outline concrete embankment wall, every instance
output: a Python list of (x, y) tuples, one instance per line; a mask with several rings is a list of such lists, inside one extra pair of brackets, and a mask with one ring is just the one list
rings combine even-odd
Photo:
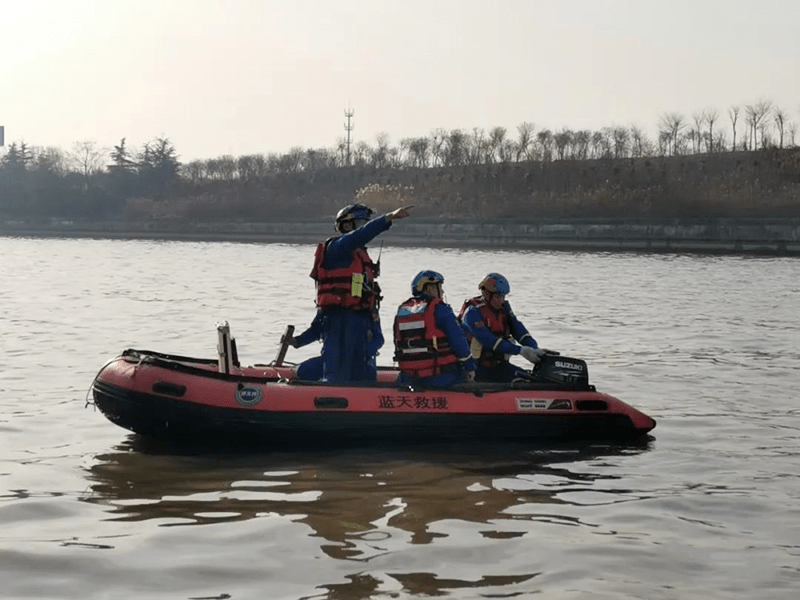
[(792, 254), (800, 255), (800, 220), (793, 222), (729, 222), (719, 221), (684, 224), (649, 224), (624, 222), (518, 223), (501, 224), (495, 223), (403, 224), (394, 235), (400, 238), (415, 239), (419, 245), (444, 246), (448, 245), (486, 247), (490, 246), (525, 249), (554, 249), (632, 251)]
[[(800, 256), (800, 220), (754, 219), (744, 220), (710, 219), (693, 222), (655, 223), (630, 222), (621, 220), (557, 221), (532, 223), (455, 221), (421, 222), (413, 217), (399, 222), (382, 237), (385, 243), (408, 246), (521, 249), (546, 249), (608, 251), (735, 253)], [(160, 221), (138, 222), (84, 222), (63, 221), (36, 224), (17, 221), (0, 223), (0, 236), (76, 237), (228, 241), (274, 243), (312, 243), (335, 234), (329, 220), (264, 223), (197, 223)]]

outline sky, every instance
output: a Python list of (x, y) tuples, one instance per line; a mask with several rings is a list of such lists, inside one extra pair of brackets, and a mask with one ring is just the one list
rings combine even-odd
[(791, 121), (800, 122), (800, 2), (794, 0), (77, 0), (0, 0), (0, 125), (5, 126), (5, 141), (67, 150), (86, 140), (109, 149), (123, 138), (134, 149), (157, 137), (169, 138), (183, 162), (233, 155), (283, 153), (293, 148), (333, 148), (345, 135), (345, 110), (353, 111), (351, 139), (374, 145), (378, 134), (386, 134), (393, 146), (405, 138), (429, 136), (437, 128), (467, 130), (505, 127), (512, 138), (522, 122), (554, 131), (637, 125), (654, 138), (660, 117), (670, 112), (690, 117), (705, 109), (716, 109), (724, 126), (729, 108), (767, 100), (784, 109)]

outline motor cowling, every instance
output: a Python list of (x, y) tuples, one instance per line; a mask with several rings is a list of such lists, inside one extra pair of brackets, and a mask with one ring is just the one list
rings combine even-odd
[(588, 367), (584, 360), (548, 353), (541, 357), (541, 360), (534, 371), (536, 379), (567, 385), (589, 385)]

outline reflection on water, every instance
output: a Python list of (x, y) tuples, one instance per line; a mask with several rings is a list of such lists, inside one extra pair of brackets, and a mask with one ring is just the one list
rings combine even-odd
[[(514, 576), (484, 576), (475, 581), (467, 581), (438, 578), (434, 573), (396, 573), (391, 575), (402, 588), (401, 592), (407, 596), (436, 597), (451, 591), (487, 588), (493, 588), (526, 582), (536, 577), (539, 573)], [(355, 598), (371, 598), (381, 591), (384, 582), (368, 574), (360, 574), (347, 577), (350, 581), (344, 584), (319, 586), (328, 592), (325, 596), (326, 600), (351, 600)], [(301, 598), (303, 600), (322, 597), (315, 595)], [(496, 595), (487, 596), (482, 594), (482, 597), (511, 597), (504, 595), (500, 596)]]
[(454, 444), (330, 452), (293, 452), (240, 455), (232, 453), (198, 455), (176, 454), (174, 449), (132, 435), (112, 452), (96, 455), (86, 474), (91, 490), (83, 500), (107, 506), (111, 520), (156, 521), (159, 526), (199, 525), (280, 515), (307, 524), (322, 541), (321, 548), (332, 558), (367, 561), (386, 551), (389, 544), (427, 544), (447, 534), (437, 530), (440, 522), (453, 519), (487, 524), (481, 536), (502, 539), (526, 535), (526, 528), (515, 526), (522, 521), (565, 521), (581, 526), (579, 519), (554, 513), (553, 506), (583, 502), (586, 493), (602, 493), (593, 489), (596, 481), (605, 479), (602, 494), (619, 499), (636, 496), (631, 490), (613, 489), (608, 483), (616, 476), (600, 471), (583, 471), (587, 462), (649, 451), (650, 441), (609, 445), (586, 444), (539, 448), (515, 444), (465, 445)]
[[(454, 595), (494, 597), (540, 576), (542, 563), (525, 558), (524, 554), (501, 565), (496, 546), (524, 539), (533, 547), (547, 544), (536, 537), (535, 524), (597, 530), (600, 525), (586, 522), (571, 509), (584, 503), (586, 494), (605, 494), (616, 499), (637, 499), (637, 493), (615, 483), (620, 474), (596, 468), (650, 452), (652, 438), (633, 444), (576, 444), (542, 447), (518, 444), (434, 444), (426, 446), (356, 449), (331, 452), (193, 453), (131, 435), (110, 452), (97, 455), (84, 468), (89, 487), (81, 500), (104, 507), (109, 521), (136, 522), (138, 530), (152, 528), (191, 531), (189, 538), (199, 540), (208, 536), (194, 526), (216, 532), (216, 524), (250, 521), (247, 530), (269, 535), (271, 521), (281, 520), (309, 528), (307, 535), (321, 554), (341, 564), (360, 565), (333, 576), (317, 575), (316, 593), (289, 597), (349, 600), (368, 598)], [(404, 557), (414, 548), (430, 547), (431, 557), (417, 562)], [(294, 545), (304, 536), (293, 533)], [(386, 560), (395, 566), (386, 572)]]

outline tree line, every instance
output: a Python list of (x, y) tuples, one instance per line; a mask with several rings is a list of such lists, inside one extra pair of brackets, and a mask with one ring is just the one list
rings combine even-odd
[(638, 126), (603, 127), (599, 130), (537, 129), (533, 123), (525, 122), (517, 126), (515, 135), (503, 127), (495, 127), (487, 131), (482, 128), (445, 130), (437, 128), (427, 136), (404, 138), (394, 147), (386, 133), (377, 134), (374, 145), (361, 140), (348, 149), (345, 139), (339, 139), (335, 148), (309, 149), (294, 147), (286, 154), (232, 156), (226, 155), (211, 159), (191, 161), (183, 167), (183, 175), (191, 181), (247, 179), (274, 173), (291, 173), (349, 166), (372, 168), (432, 168), (517, 162), (657, 157), (733, 151), (749, 151), (771, 147), (786, 148), (794, 147), (799, 125), (789, 119), (787, 112), (770, 102), (762, 100), (752, 104), (730, 106), (727, 113), (730, 130), (721, 126), (720, 112), (715, 109), (706, 109), (693, 113), (690, 119), (678, 112), (664, 113), (659, 120), (657, 137), (654, 141)]
[[(298, 177), (308, 182), (334, 170), (353, 169), (374, 173), (387, 170), (422, 170), (485, 165), (490, 166), (529, 163), (682, 156), (796, 147), (797, 125), (783, 109), (766, 100), (730, 107), (722, 116), (717, 109), (700, 110), (689, 117), (677, 112), (664, 113), (659, 120), (657, 137), (652, 139), (637, 126), (611, 126), (598, 130), (538, 129), (530, 122), (521, 123), (512, 134), (506, 128), (435, 130), (426, 136), (405, 138), (393, 146), (387, 134), (378, 134), (372, 144), (362, 140), (351, 146), (341, 138), (332, 148), (305, 149), (297, 146), (284, 153), (229, 155), (181, 163), (176, 148), (167, 137), (157, 137), (136, 150), (128, 146), (125, 137), (109, 151), (90, 141), (76, 142), (68, 152), (52, 147), (32, 147), (21, 141), (10, 144), (0, 160), (0, 218), (65, 218), (108, 219), (147, 216), (154, 205), (165, 200), (181, 199), (205, 207), (201, 210), (182, 210), (183, 216), (236, 215), (252, 217), (270, 214), (267, 205), (254, 210), (257, 204), (270, 204), (270, 194), (260, 194), (282, 177)], [(225, 187), (233, 183), (241, 187), (235, 194)], [(292, 193), (303, 187), (302, 183), (295, 183)]]

